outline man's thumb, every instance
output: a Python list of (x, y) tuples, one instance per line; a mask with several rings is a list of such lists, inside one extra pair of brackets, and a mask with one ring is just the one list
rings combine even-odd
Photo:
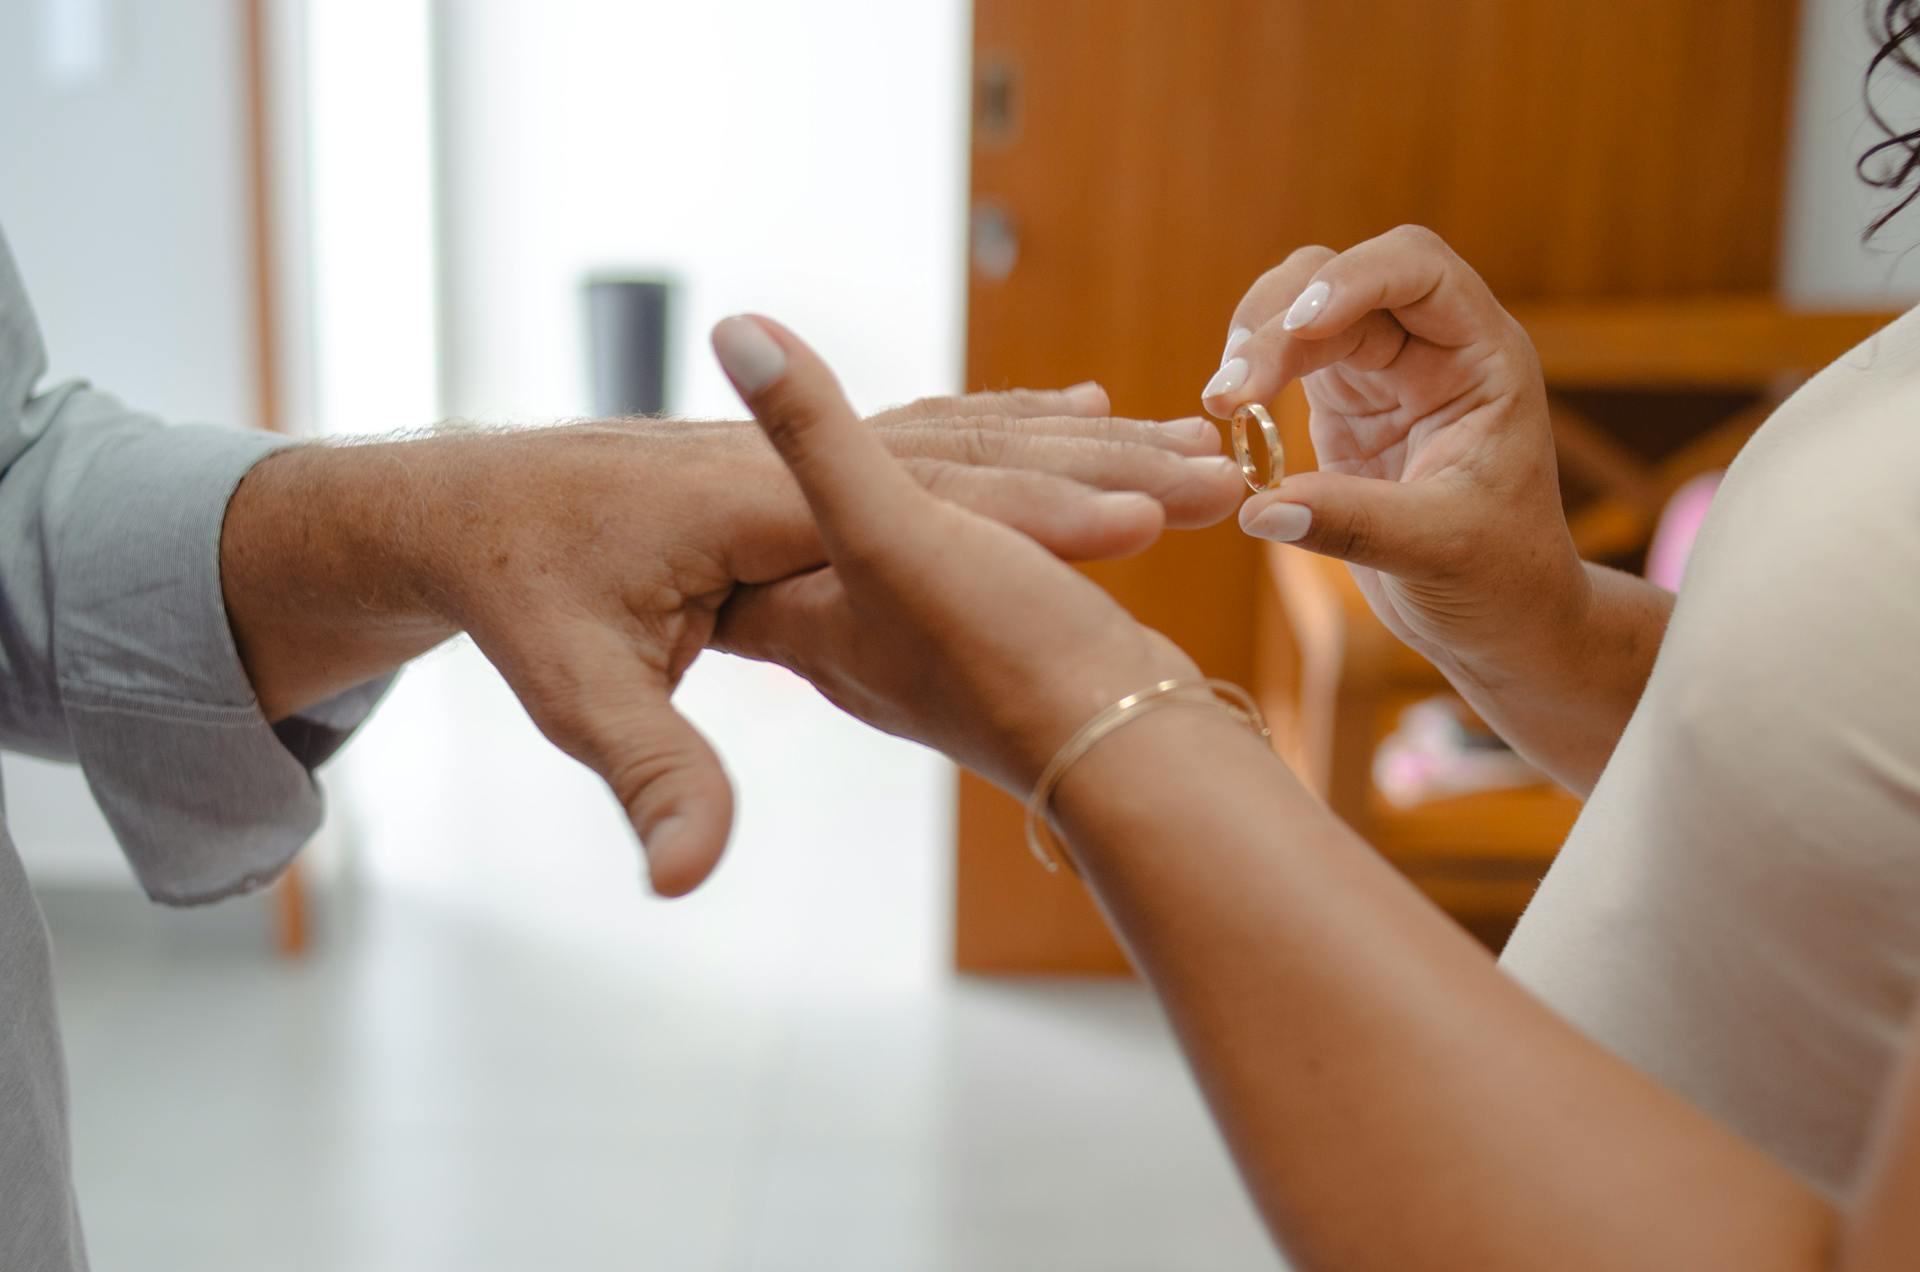
[(717, 755), (705, 738), (663, 697), (649, 696), (599, 722), (592, 764), (601, 773), (626, 812), (645, 849), (649, 878), (656, 893), (678, 897), (694, 889), (710, 875), (726, 845), (733, 818), (733, 792)]
[(1394, 574), (1414, 577), (1448, 567), (1444, 557), (1455, 537), (1447, 533), (1448, 494), (1432, 486), (1314, 470), (1286, 477), (1278, 489), (1257, 494), (1243, 504), (1238, 517), (1243, 530), (1254, 537), (1293, 544), (1317, 553)]

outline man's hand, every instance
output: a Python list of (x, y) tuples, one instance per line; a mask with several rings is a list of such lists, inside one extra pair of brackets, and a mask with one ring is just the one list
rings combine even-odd
[[(260, 463), (235, 492), (222, 537), (223, 587), (237, 642), (263, 709), (275, 720), (382, 672), (464, 629), (507, 679), (545, 735), (607, 780), (646, 845), (655, 889), (673, 896), (694, 888), (716, 863), (732, 822), (731, 790), (712, 748), (669, 704), (673, 687), (712, 635), (717, 611), (739, 585), (771, 583), (825, 561), (816, 525), (785, 466), (754, 425), (633, 420), (532, 431), (452, 433), (408, 442), (291, 449)], [(1062, 393), (978, 395), (905, 407), (869, 421), (873, 433), (924, 488), (1022, 532), (1050, 551), (1075, 559), (1123, 555), (1148, 546), (1164, 526), (1218, 521), (1236, 504), (1238, 475), (1206, 421), (1164, 424), (1109, 418), (1103, 392), (1089, 385)]]

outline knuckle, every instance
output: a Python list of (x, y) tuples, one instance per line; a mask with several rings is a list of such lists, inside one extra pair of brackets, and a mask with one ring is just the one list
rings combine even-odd
[(761, 425), (769, 440), (780, 454), (789, 456), (806, 453), (810, 448), (811, 421), (805, 412), (797, 408), (798, 404), (783, 401), (769, 404), (759, 417)]
[(889, 454), (902, 463), (910, 465), (919, 459), (938, 454), (940, 441), (946, 430), (944, 422), (938, 419), (923, 420), (916, 417), (903, 419), (875, 426), (873, 430)]
[(1371, 514), (1362, 506), (1353, 506), (1346, 513), (1321, 529), (1318, 537), (1322, 550), (1344, 560), (1355, 560), (1364, 557), (1369, 551), (1374, 539)]
[(1084, 483), (1100, 484), (1115, 476), (1132, 481), (1160, 471), (1164, 464), (1179, 464), (1179, 457), (1148, 442), (1117, 421), (1104, 420), (1096, 427), (1064, 435), (1030, 440), (1031, 451), (1024, 456), (1030, 465)]
[(1407, 223), (1390, 232), (1389, 240), (1395, 247), (1412, 254), (1436, 259), (1444, 271), (1458, 267), (1462, 262), (1450, 245), (1439, 233), (1423, 225)]
[(953, 427), (953, 437), (957, 462), (975, 466), (987, 467), (1002, 465), (1007, 459), (1012, 439), (1003, 418), (996, 416), (972, 420)]
[(1150, 469), (1155, 476), (1187, 472), (1187, 455), (1159, 446), (1144, 428), (1115, 424), (1082, 443), (1090, 449), (1099, 471), (1112, 471), (1116, 466), (1128, 469)]
[(1358, 345), (1347, 360), (1356, 370), (1380, 370), (1392, 364), (1406, 343), (1406, 330), (1386, 315), (1376, 315), (1377, 321), (1370, 321), (1363, 332)]
[(1316, 269), (1337, 254), (1332, 248), (1318, 243), (1300, 247), (1291, 252), (1278, 269), (1284, 271), (1296, 271), (1302, 269)]
[(965, 399), (944, 395), (918, 399), (899, 409), (906, 419), (921, 420), (947, 417), (959, 413), (964, 405)]
[(663, 751), (643, 750), (607, 760), (604, 772), (605, 780), (622, 807), (631, 809), (647, 800), (657, 800), (666, 793), (659, 783), (676, 769), (675, 757)]
[(1508, 310), (1501, 306), (1499, 313), (1499, 320), (1502, 330), (1507, 338), (1506, 343), (1514, 349), (1523, 351), (1522, 366), (1538, 365), (1538, 355), (1529, 333), (1523, 323)]
[(1336, 255), (1331, 249), (1320, 245), (1308, 245), (1297, 248), (1259, 278), (1248, 294), (1249, 300), (1259, 298), (1263, 312), (1259, 316), (1263, 322), (1268, 315), (1263, 311), (1269, 306), (1284, 306), (1324, 264)]
[(910, 475), (926, 490), (937, 497), (950, 498), (956, 493), (963, 467), (947, 461), (922, 459), (908, 462), (905, 466)]

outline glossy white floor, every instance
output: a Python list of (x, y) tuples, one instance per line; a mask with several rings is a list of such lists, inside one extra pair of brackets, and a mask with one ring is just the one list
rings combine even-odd
[(367, 845), (359, 885), (328, 903), (314, 955), (291, 965), (266, 953), (262, 911), (250, 901), (179, 915), (81, 895), (49, 897), (68, 1038), (82, 1202), (98, 1272), (473, 1272), (650, 1268), (683, 1270), (1192, 1269), (1219, 1272), (1277, 1267), (1150, 998), (1134, 984), (956, 980), (946, 971), (942, 772), (930, 759), (835, 720), (796, 686), (769, 670), (722, 663), (695, 671), (688, 708), (718, 742), (743, 790), (741, 828), (723, 875), (693, 901), (668, 905), (644, 897), (618, 819), (589, 781), (543, 749), (470, 652), (453, 652), (408, 679), (347, 768), (352, 818)]

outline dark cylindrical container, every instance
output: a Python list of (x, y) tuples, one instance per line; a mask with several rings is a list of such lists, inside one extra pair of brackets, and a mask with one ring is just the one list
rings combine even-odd
[(663, 414), (667, 409), (667, 360), (672, 284), (656, 279), (595, 276), (586, 282), (593, 409), (601, 417)]

